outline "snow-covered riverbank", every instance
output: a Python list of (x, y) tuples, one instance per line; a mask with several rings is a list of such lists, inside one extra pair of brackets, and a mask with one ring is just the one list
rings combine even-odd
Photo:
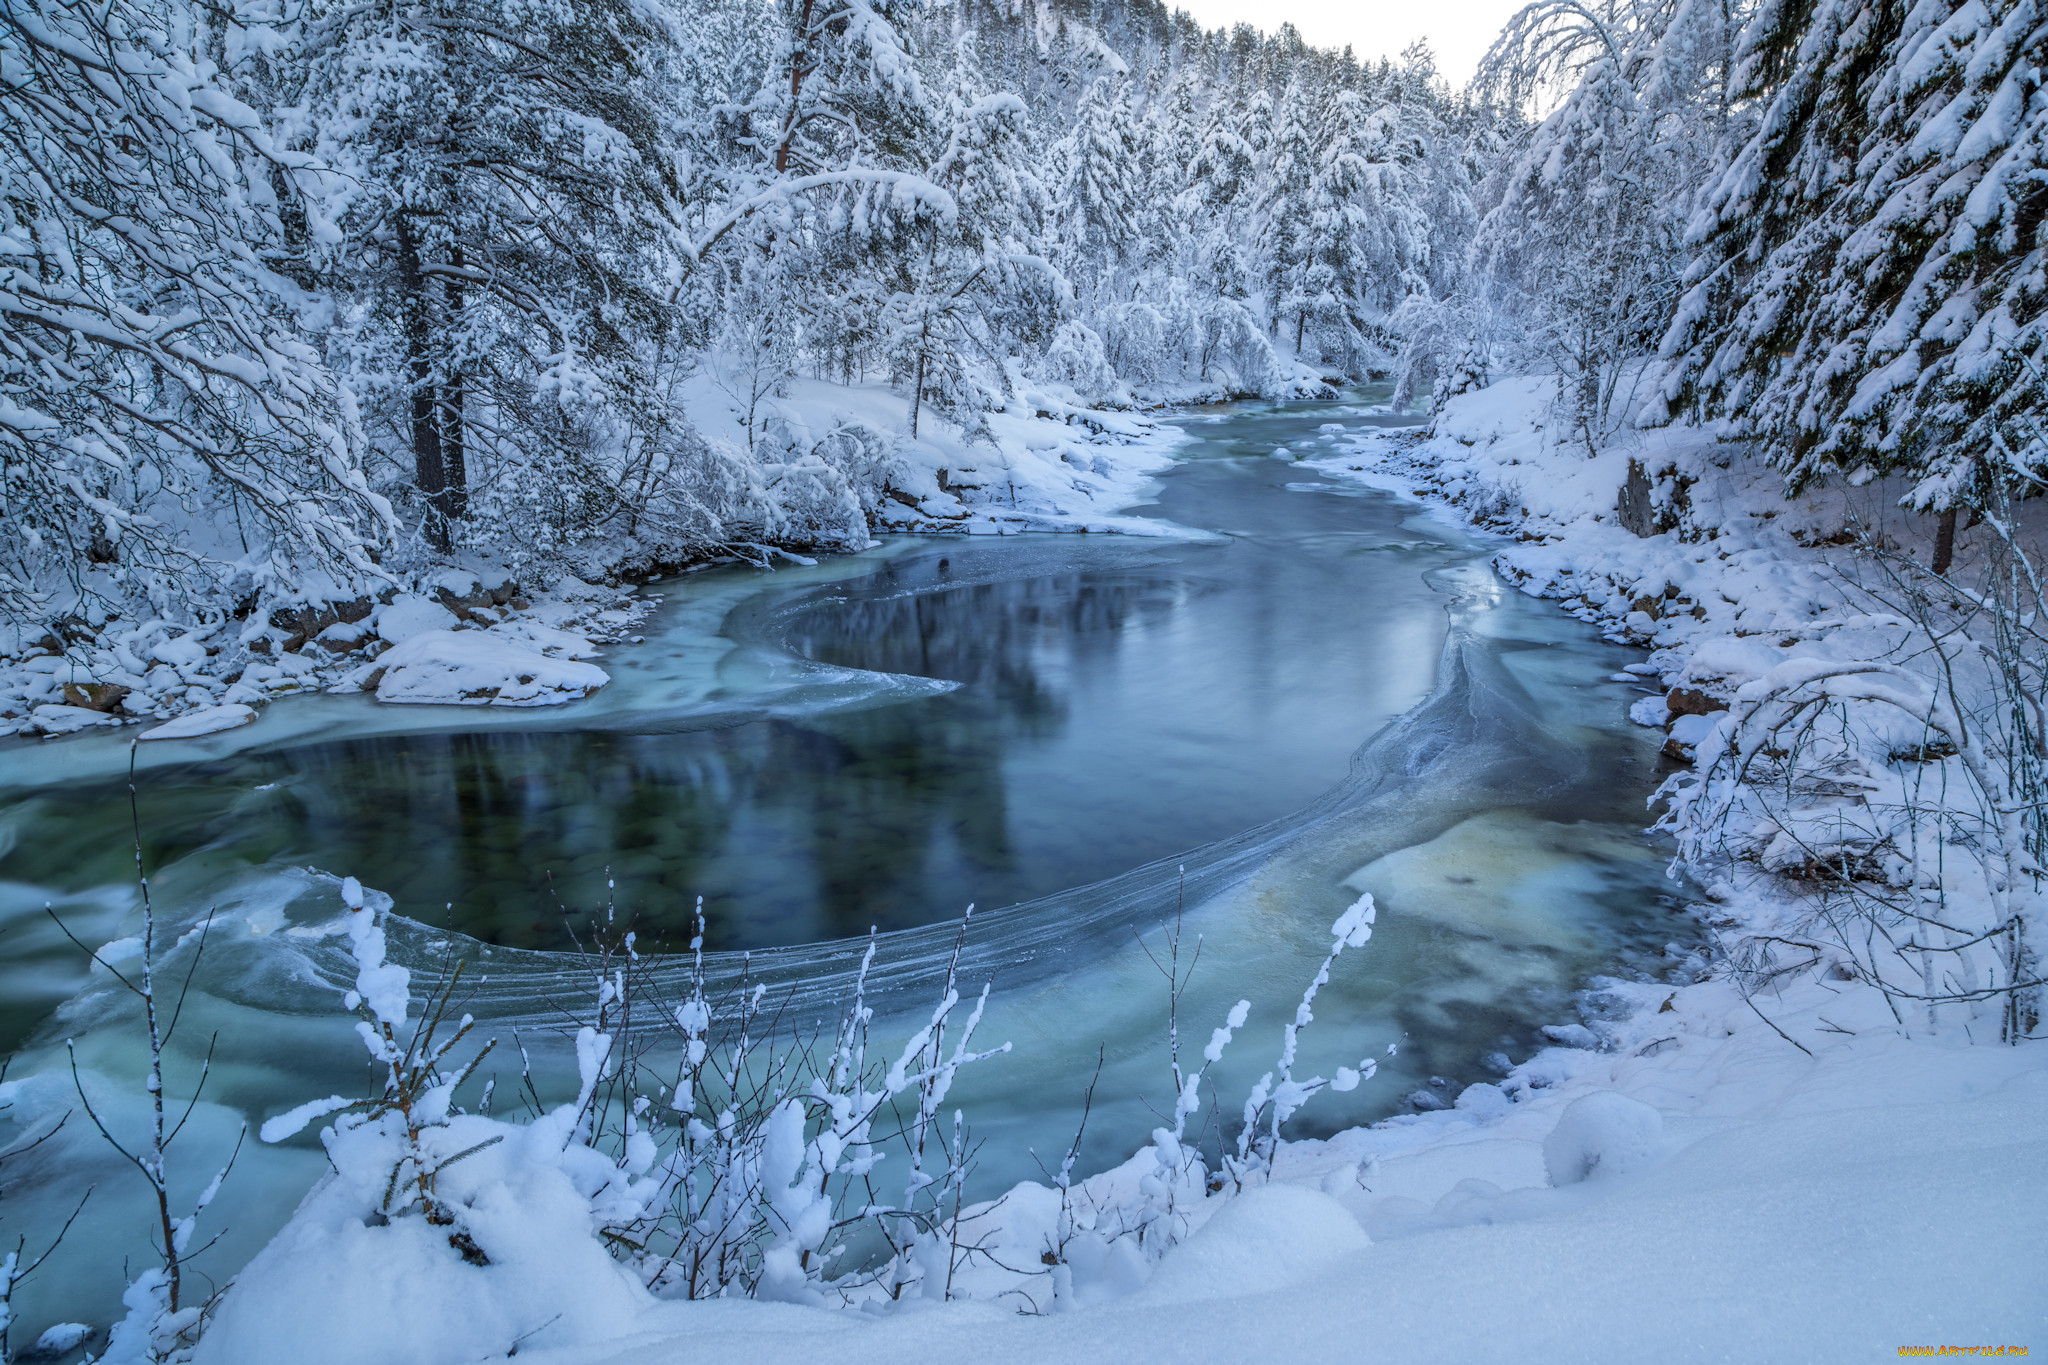
[[(401, 572), (376, 596), (350, 597), (318, 582), (274, 585), (250, 595), (244, 613), (123, 619), (89, 611), (44, 628), (0, 631), (0, 735), (61, 735), (101, 727), (153, 722), (145, 737), (177, 738), (244, 725), (272, 698), (309, 692), (370, 692), (384, 702), (516, 706), (554, 705), (587, 696), (610, 680), (593, 658), (602, 645), (628, 638), (648, 607), (634, 586), (652, 575), (719, 562), (810, 562), (806, 554), (861, 547), (842, 536), (818, 543), (794, 524), (770, 543), (739, 540), (682, 562), (659, 542), (622, 534), (518, 566), (475, 553)], [(799, 383), (774, 405), (778, 420), (818, 444), (836, 430), (872, 432), (889, 450), (860, 484), (846, 486), (840, 470), (789, 468), (790, 490), (762, 495), (795, 511), (826, 482), (839, 489), (835, 520), (883, 531), (983, 535), (1039, 531), (1157, 533), (1157, 523), (1117, 515), (1168, 460), (1175, 434), (1142, 415), (1079, 408), (1046, 394), (1028, 393), (1018, 411), (988, 414), (988, 440), (970, 442), (945, 423), (927, 419), (913, 439), (907, 402), (885, 388)], [(692, 405), (709, 438), (742, 447), (747, 435), (729, 399), (706, 385)]]

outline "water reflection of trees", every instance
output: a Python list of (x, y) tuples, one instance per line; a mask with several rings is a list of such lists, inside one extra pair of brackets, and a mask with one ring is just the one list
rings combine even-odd
[(1062, 676), (1116, 650), (1118, 633), (1134, 620), (1172, 610), (1171, 584), (1078, 574), (908, 593), (900, 575), (884, 575), (854, 599), (798, 614), (788, 643), (810, 658), (861, 668), (944, 678), (966, 684), (948, 696), (795, 722), (773, 720), (718, 731), (660, 735), (495, 733), (404, 737), (320, 746), (289, 755), (299, 798), (291, 842), (390, 887), (406, 911), (503, 944), (548, 947), (566, 942), (564, 911), (588, 911), (613, 901), (656, 942), (684, 941), (695, 896), (703, 895), (712, 946), (792, 942), (907, 926), (956, 913), (968, 897), (999, 905), (1039, 890), (1011, 847), (1004, 760), (1015, 742), (1056, 734), (1068, 716)]
[[(696, 896), (704, 896), (711, 947), (795, 942), (897, 928), (955, 915), (970, 897), (989, 907), (1040, 893), (1050, 869), (1021, 867), (1013, 846), (1004, 766), (1015, 745), (1056, 735), (1067, 723), (1072, 678), (1112, 657), (1127, 626), (1172, 612), (1178, 589), (1168, 580), (1079, 572), (1009, 583), (952, 585), (929, 560), (882, 574), (846, 599), (797, 613), (789, 645), (825, 663), (956, 680), (965, 686), (945, 696), (798, 721), (768, 720), (721, 730), (653, 735), (498, 731), (368, 738), (235, 757), (142, 785), (153, 866), (211, 845), (221, 857), (309, 863), (391, 892), (403, 913), (513, 947), (560, 947), (609, 901), (634, 920), (649, 948), (686, 944)], [(126, 830), (125, 791), (66, 791), (60, 829)], [(84, 819), (87, 805), (110, 818)]]
[(1072, 671), (1115, 654), (1127, 625), (1164, 618), (1179, 604), (1180, 585), (1172, 578), (1131, 573), (1075, 571), (1020, 580), (947, 586), (944, 568), (922, 562), (892, 563), (845, 597), (797, 615), (784, 630), (788, 646), (807, 657), (849, 667), (946, 679), (980, 690), (996, 703), (984, 718), (1017, 734), (1046, 734), (1064, 721), (1067, 707), (1054, 673)]

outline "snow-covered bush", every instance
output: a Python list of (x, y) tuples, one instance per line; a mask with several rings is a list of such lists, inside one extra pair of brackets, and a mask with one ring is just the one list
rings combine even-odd
[(1078, 319), (1061, 324), (1036, 367), (1033, 376), (1043, 382), (1061, 385), (1071, 392), (1078, 405), (1089, 407), (1117, 407), (1129, 405), (1130, 399), (1128, 388), (1111, 363), (1103, 337)]
[(1965, 586), (1869, 545), (1871, 578), (1862, 588), (1899, 642), (1888, 658), (1791, 658), (1740, 688), (1725, 718), (1702, 728), (1696, 772), (1671, 779), (1664, 825), (1680, 834), (1683, 856), (1702, 868), (1745, 862), (1808, 887), (1805, 912), (1781, 933), (1751, 937), (1736, 966), (1754, 987), (1785, 972), (1820, 967), (1875, 985), (1901, 1014), (1936, 1029), (1951, 1018), (1965, 1026), (1990, 1014), (2001, 1038), (2017, 1043), (2040, 1026), (2042, 879), (2048, 859), (2042, 689), (2048, 674), (2048, 643), (2038, 627), (2042, 602), (2038, 576), (2003, 519), (1989, 518), (1995, 547), (1978, 583)]
[[(1362, 1059), (1357, 1068), (1338, 1067), (1334, 1078), (1314, 1077), (1298, 1080), (1293, 1075), (1299, 1032), (1314, 1020), (1312, 1005), (1321, 987), (1328, 982), (1331, 968), (1346, 948), (1360, 948), (1370, 940), (1378, 911), (1370, 893), (1361, 896), (1331, 927), (1332, 946), (1305, 990), (1294, 1016), (1284, 1028), (1282, 1047), (1275, 1070), (1262, 1075), (1245, 1101), (1235, 1154), (1224, 1158), (1223, 1167), (1237, 1186), (1258, 1182), (1270, 1175), (1274, 1156), (1282, 1142), (1281, 1127), (1314, 1095), (1326, 1087), (1347, 1093), (1378, 1070), (1373, 1058)], [(1210, 1048), (1218, 1052), (1229, 1036), (1221, 1030)], [(1233, 1027), (1240, 1017), (1233, 1014)]]

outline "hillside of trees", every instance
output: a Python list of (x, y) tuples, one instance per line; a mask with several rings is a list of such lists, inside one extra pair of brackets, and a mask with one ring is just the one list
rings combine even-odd
[[(25, 0), (0, 25), (0, 461), (0, 610), (32, 638), (58, 617), (246, 611), (252, 601), (348, 593), (465, 549), (536, 563), (597, 538), (631, 536), (681, 560), (738, 539), (825, 546), (862, 542), (903, 433), (781, 421), (776, 399), (795, 378), (892, 387), (910, 416), (975, 441), (1029, 381), (1090, 408), (1298, 392), (1322, 379), (1395, 377), (1404, 404), (1528, 370), (1557, 371), (1573, 427), (1593, 450), (1626, 422), (1720, 421), (1799, 481), (1833, 470), (1912, 473), (1921, 505), (1948, 507), (2039, 461), (2043, 29), (2028, 4), (1537, 0), (1510, 23), (1469, 91), (1451, 91), (1421, 50), (1370, 63), (1243, 27), (1214, 33), (1150, 0), (985, 0), (319, 1)], [(694, 383), (734, 399), (745, 439), (705, 435), (683, 401)]]

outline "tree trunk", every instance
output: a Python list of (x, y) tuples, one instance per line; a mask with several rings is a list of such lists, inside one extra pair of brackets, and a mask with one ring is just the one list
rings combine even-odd
[(921, 341), (916, 372), (914, 380), (911, 434), (913, 440), (917, 439), (926, 361), (926, 356), (921, 336)]
[(1942, 575), (1948, 572), (1952, 564), (1957, 513), (1955, 508), (1951, 507), (1939, 513), (1935, 543), (1930, 567), (1933, 574)]
[(416, 481), (425, 501), (423, 530), (430, 545), (445, 554), (452, 546), (445, 506), (447, 487), (433, 374), (431, 303), (410, 224), (402, 215), (397, 225), (398, 265), (411, 395), (411, 429)]
[[(466, 392), (465, 380), (458, 366), (451, 363), (443, 391), (441, 412), (444, 477), (444, 518), (452, 524), (465, 518), (467, 510), (466, 437), (464, 411)], [(464, 301), (464, 285), (460, 279), (447, 280), (445, 326), (451, 336), (459, 329)], [(465, 255), (458, 244), (451, 252), (451, 264), (460, 270), (465, 264)]]
[(789, 85), (789, 109), (786, 116), (782, 136), (775, 151), (775, 169), (778, 174), (786, 173), (790, 147), (797, 126), (798, 106), (803, 81), (808, 72), (803, 63), (808, 50), (809, 28), (815, 0), (805, 0), (796, 27), (796, 51), (792, 54)]

